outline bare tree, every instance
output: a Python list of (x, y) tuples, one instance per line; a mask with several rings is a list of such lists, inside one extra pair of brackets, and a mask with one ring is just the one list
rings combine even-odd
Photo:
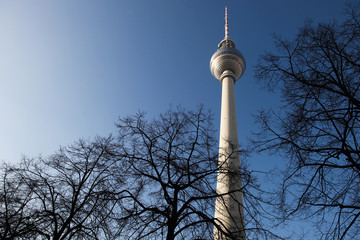
[[(23, 159), (21, 166), (10, 170), (16, 174), (16, 185), (11, 187), (11, 192), (8, 187), (3, 193), (8, 195), (3, 198), (6, 202), (17, 200), (17, 205), (7, 212), (18, 211), (14, 214), (18, 218), (22, 216), (22, 212), (26, 212), (27, 220), (18, 222), (26, 223), (23, 228), (28, 230), (18, 231), (15, 225), (9, 227), (8, 232), (14, 231), (19, 233), (16, 239), (27, 239), (30, 232), (34, 238), (58, 240), (59, 239), (115, 239), (118, 231), (113, 225), (111, 215), (121, 199), (118, 188), (122, 183), (119, 173), (115, 179), (113, 172), (120, 173), (119, 169), (121, 161), (117, 152), (117, 147), (112, 138), (98, 138), (92, 142), (81, 140), (70, 146), (63, 148), (58, 152), (48, 158), (41, 158), (37, 160), (29, 159)], [(12, 179), (7, 174), (4, 178), (7, 187)], [(14, 194), (22, 198), (13, 198)]]
[[(252, 173), (243, 165), (242, 171), (238, 172), (218, 165), (218, 144), (212, 124), (212, 115), (201, 107), (196, 111), (186, 111), (180, 107), (175, 110), (170, 110), (153, 120), (147, 120), (143, 113), (120, 119), (117, 126), (119, 131), (118, 139), (97, 137), (94, 141), (81, 140), (67, 147), (62, 148), (56, 153), (49, 157), (34, 159), (24, 158), (19, 166), (4, 166), (0, 194), (0, 236), (4, 239), (47, 239), (51, 240), (68, 239), (212, 239), (214, 225), (226, 239), (237, 239), (236, 234), (225, 228), (219, 219), (214, 219), (215, 198), (227, 198), (237, 191), (242, 191), (244, 196), (245, 230), (248, 237), (252, 239), (278, 239), (278, 237), (264, 228), (261, 219), (266, 212), (263, 208), (262, 191), (256, 183)], [(217, 171), (228, 171), (242, 179), (243, 186), (235, 187), (227, 193), (216, 194)], [(235, 147), (234, 153), (239, 154)]]
[[(123, 232), (122, 239), (211, 239), (213, 235), (214, 224), (227, 239), (236, 239), (236, 234), (223, 229), (221, 223), (214, 218), (214, 206), (216, 197), (228, 197), (232, 192), (226, 193), (220, 196), (216, 192), (216, 179), (218, 170), (227, 171), (218, 165), (218, 142), (215, 138), (214, 130), (212, 126), (212, 115), (201, 107), (196, 111), (186, 111), (180, 107), (175, 110), (170, 110), (153, 120), (147, 120), (144, 113), (120, 119), (118, 123), (119, 137), (122, 143), (125, 162), (129, 164), (127, 179), (129, 183), (127, 190), (127, 202), (123, 206), (121, 219), (127, 222), (127, 230)], [(251, 173), (244, 168), (242, 172), (232, 172), (243, 179), (243, 188), (237, 188), (233, 191), (243, 191), (245, 199), (245, 213), (247, 218), (248, 236), (254, 236), (251, 232), (255, 233), (263, 239), (276, 238), (275, 235), (261, 227), (261, 221), (256, 221), (263, 212), (260, 207), (261, 201), (261, 196), (257, 195), (260, 191), (254, 182)]]
[(214, 197), (215, 174), (217, 167), (217, 148), (213, 128), (211, 124), (212, 116), (201, 108), (198, 112), (186, 111), (180, 108), (175, 111), (170, 110), (155, 120), (147, 121), (143, 113), (120, 119), (117, 125), (121, 141), (125, 141), (123, 150), (126, 160), (131, 165), (127, 173), (131, 185), (128, 190), (128, 203), (124, 207), (128, 213), (127, 221), (131, 223), (128, 230), (128, 238), (139, 239), (143, 238), (160, 239), (197, 239), (209, 238), (212, 233), (212, 221)]
[(347, 5), (347, 20), (342, 23), (333, 22), (328, 24), (318, 24), (306, 23), (293, 41), (288, 41), (276, 36), (277, 53), (268, 53), (262, 56), (256, 70), (256, 77), (267, 86), (270, 90), (281, 89), (284, 104), (278, 113), (271, 111), (263, 111), (257, 116), (262, 128), (257, 134), (255, 142), (259, 150), (268, 150), (280, 153), (288, 162), (287, 167), (284, 171), (280, 195), (277, 199), (283, 220), (296, 219), (314, 220), (313, 226), (318, 227), (318, 239), (356, 239), (360, 233), (360, 148), (359, 144), (360, 112), (360, 27), (359, 6), (353, 5)]
[(27, 188), (24, 182), (17, 176), (17, 172), (12, 170), (12, 167), (4, 164), (1, 170), (1, 181), (0, 185), (1, 189), (0, 194), (0, 202), (1, 206), (0, 211), (0, 239), (14, 239), (19, 237), (30, 238), (34, 236), (33, 232), (36, 230), (35, 221), (31, 220), (34, 218), (29, 210), (29, 204), (32, 200), (33, 193), (31, 189)]

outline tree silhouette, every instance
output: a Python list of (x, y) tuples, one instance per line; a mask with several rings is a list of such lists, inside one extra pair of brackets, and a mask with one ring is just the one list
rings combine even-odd
[(318, 227), (318, 239), (354, 239), (359, 236), (360, 230), (360, 148), (359, 144), (360, 112), (360, 30), (359, 5), (347, 5), (347, 20), (341, 24), (336, 22), (315, 25), (309, 22), (300, 30), (296, 38), (292, 41), (285, 40), (280, 37), (275, 37), (277, 53), (268, 53), (262, 56), (256, 70), (256, 76), (269, 90), (281, 89), (284, 104), (280, 112), (266, 111), (260, 112), (257, 119), (261, 127), (254, 142), (260, 150), (268, 150), (281, 153), (284, 158), (288, 160), (287, 167), (284, 171), (281, 189), (277, 199), (279, 208), (282, 212), (282, 220), (297, 219), (309, 219), (314, 221), (313, 226)]
[[(226, 199), (241, 190), (244, 196), (245, 229), (247, 237), (255, 239), (280, 239), (265, 228), (261, 220), (267, 213), (263, 207), (262, 192), (251, 172), (244, 165), (240, 172), (218, 164), (218, 142), (215, 138), (215, 131), (212, 126), (212, 114), (201, 107), (195, 111), (189, 111), (179, 107), (170, 110), (150, 120), (142, 113), (122, 118), (117, 123), (118, 137), (98, 137), (94, 140), (80, 140), (71, 145), (64, 147), (49, 157), (41, 157), (36, 159), (24, 158), (19, 166), (10, 166), (4, 165), (0, 193), (0, 236), (4, 239), (47, 239), (51, 240), (66, 239), (212, 239), (216, 227), (222, 239), (237, 239), (238, 233), (231, 231), (218, 219), (214, 219), (215, 198)], [(217, 175), (219, 171), (228, 172), (242, 179), (243, 186), (236, 186), (227, 193), (216, 194)], [(234, 150), (228, 155), (238, 154), (238, 147), (234, 145)]]
[(162, 239), (172, 239), (209, 238), (212, 233), (212, 227), (214, 196), (215, 176), (217, 168), (217, 142), (214, 138), (214, 131), (211, 124), (212, 116), (201, 108), (198, 112), (186, 111), (178, 107), (176, 111), (170, 110), (156, 119), (148, 121), (143, 113), (120, 119), (117, 126), (119, 131), (120, 140), (124, 141), (122, 152), (125, 153), (125, 160), (130, 166), (127, 172), (127, 179), (132, 183), (128, 190), (128, 203), (123, 206), (128, 214), (126, 221), (130, 222), (127, 234), (130, 238), (139, 239), (143, 238)]
[(1, 170), (2, 175), (1, 180), (0, 202), (1, 206), (0, 211), (0, 239), (14, 239), (20, 237), (26, 238), (30, 238), (34, 236), (33, 233), (36, 230), (35, 221), (33, 221), (33, 214), (29, 210), (29, 205), (32, 200), (33, 193), (31, 189), (26, 187), (26, 184), (18, 176), (17, 172), (12, 170), (11, 166), (4, 164)]
[[(264, 203), (261, 196), (262, 191), (256, 183), (252, 173), (244, 165), (241, 172), (235, 171), (218, 164), (218, 144), (212, 124), (212, 115), (201, 107), (196, 111), (188, 111), (178, 106), (176, 110), (171, 109), (153, 120), (148, 120), (145, 114), (141, 113), (120, 119), (117, 126), (119, 131), (119, 138), (123, 147), (120, 151), (124, 154), (123, 161), (129, 164), (126, 174), (128, 184), (127, 188), (126, 202), (122, 205), (124, 209), (120, 212), (124, 215), (118, 219), (127, 223), (122, 238), (129, 239), (212, 239), (214, 226), (218, 229), (223, 239), (237, 239), (238, 233), (225, 228), (219, 219), (214, 219), (215, 198), (227, 198), (236, 191), (242, 191), (244, 195), (244, 210), (246, 217), (246, 229), (248, 237), (266, 239), (278, 239), (280, 238), (264, 228), (261, 219), (266, 213), (262, 207)], [(228, 171), (242, 179), (243, 187), (235, 187), (230, 191), (221, 195), (216, 193), (217, 171)], [(238, 154), (238, 147), (234, 147), (234, 153), (230, 153), (228, 157), (235, 153)]]
[(113, 172), (119, 172), (119, 158), (116, 151), (117, 147), (112, 138), (98, 138), (93, 142), (81, 140), (59, 151), (47, 158), (31, 159), (25, 158), (19, 167), (8, 167), (4, 169), (1, 200), (2, 201), (1, 212), (3, 217), (1, 221), (1, 231), (2, 239), (23, 239), (36, 238), (57, 240), (58, 239), (115, 239), (117, 231), (112, 230), (111, 215), (121, 198), (116, 186), (121, 186), (121, 180), (118, 174), (117, 179), (113, 179)]

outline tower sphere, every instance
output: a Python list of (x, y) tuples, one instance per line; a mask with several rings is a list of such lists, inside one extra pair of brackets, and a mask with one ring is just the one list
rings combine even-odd
[(210, 61), (210, 69), (213, 76), (221, 82), (224, 74), (228, 75), (228, 71), (225, 70), (230, 70), (233, 74), (235, 81), (240, 78), (245, 71), (246, 67), (245, 60), (241, 52), (236, 49), (233, 41), (229, 39), (224, 39), (218, 44), (219, 48), (213, 55)]

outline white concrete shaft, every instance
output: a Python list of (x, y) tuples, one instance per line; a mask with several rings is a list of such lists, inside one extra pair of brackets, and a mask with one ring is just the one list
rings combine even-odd
[[(228, 70), (223, 73), (222, 86), (221, 118), (220, 129), (219, 158), (219, 169), (217, 181), (217, 192), (219, 195), (216, 200), (215, 211), (215, 219), (220, 225), (223, 224), (223, 230), (235, 235), (237, 239), (245, 239), (244, 223), (243, 202), (241, 189), (240, 166), (236, 112), (234, 86), (235, 80), (231, 71)], [(214, 229), (214, 239), (228, 239), (221, 235), (216, 226)]]

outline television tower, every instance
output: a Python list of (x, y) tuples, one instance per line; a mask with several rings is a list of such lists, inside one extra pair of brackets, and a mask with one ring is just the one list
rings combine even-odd
[[(222, 87), (221, 113), (219, 151), (219, 158), (218, 163), (219, 169), (217, 179), (217, 196), (215, 206), (215, 223), (217, 223), (218, 227), (214, 226), (214, 239), (234, 239), (245, 240), (245, 234), (242, 189), (240, 174), (240, 164), (238, 140), (234, 86), (237, 79), (241, 77), (245, 70), (246, 66), (245, 60), (241, 52), (236, 49), (234, 43), (229, 37), (228, 19), (227, 12), (227, 7), (225, 7), (225, 37), (218, 45), (218, 49), (213, 55), (210, 61), (210, 69), (213, 76), (221, 82)], [(222, 232), (226, 232), (230, 237), (226, 237)], [(218, 231), (220, 227), (223, 231)]]

